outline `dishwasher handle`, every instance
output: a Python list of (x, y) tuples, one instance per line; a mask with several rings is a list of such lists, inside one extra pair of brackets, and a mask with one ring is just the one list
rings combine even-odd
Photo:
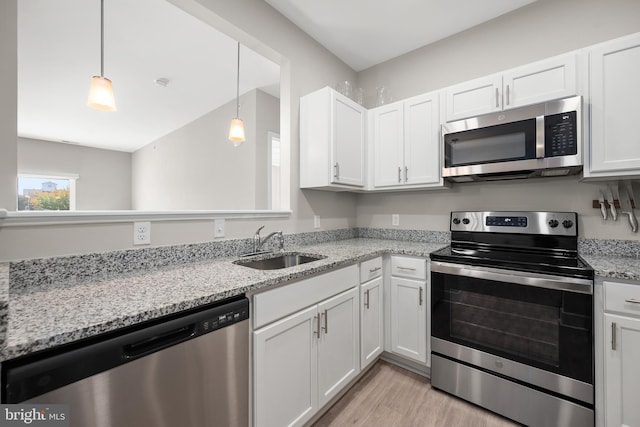
[(122, 349), (124, 357), (128, 359), (135, 359), (155, 352), (190, 339), (196, 335), (196, 324), (192, 323), (175, 329), (156, 334), (151, 335), (138, 340), (132, 343), (124, 345)]

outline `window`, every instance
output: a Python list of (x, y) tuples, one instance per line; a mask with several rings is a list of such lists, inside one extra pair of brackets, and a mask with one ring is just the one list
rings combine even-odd
[(18, 175), (18, 211), (44, 211), (75, 210), (76, 180), (78, 176), (58, 176), (36, 175)]

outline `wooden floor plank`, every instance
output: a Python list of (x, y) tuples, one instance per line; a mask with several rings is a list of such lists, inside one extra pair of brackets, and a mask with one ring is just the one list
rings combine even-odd
[(520, 425), (507, 419), (443, 392), (432, 388), (428, 379), (383, 361), (378, 361), (346, 394), (315, 423), (313, 427), (340, 427), (344, 426), (365, 427), (513, 427)]

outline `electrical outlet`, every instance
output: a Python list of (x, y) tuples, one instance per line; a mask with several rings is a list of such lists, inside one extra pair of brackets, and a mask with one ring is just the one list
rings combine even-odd
[(314, 215), (314, 228), (316, 228), (317, 229), (321, 227), (320, 218), (320, 216), (318, 215)]
[(392, 225), (394, 226), (398, 226), (399, 224), (399, 214), (392, 214)]
[(217, 238), (226, 236), (225, 235), (225, 219), (221, 218), (219, 219), (215, 219), (214, 222), (214, 237), (218, 237)]
[(134, 222), (133, 239), (133, 244), (136, 245), (151, 244), (151, 222)]

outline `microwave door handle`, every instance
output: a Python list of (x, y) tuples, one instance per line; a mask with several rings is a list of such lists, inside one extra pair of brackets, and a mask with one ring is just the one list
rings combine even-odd
[(536, 119), (536, 158), (541, 159), (545, 157), (545, 120), (544, 116), (537, 116)]

